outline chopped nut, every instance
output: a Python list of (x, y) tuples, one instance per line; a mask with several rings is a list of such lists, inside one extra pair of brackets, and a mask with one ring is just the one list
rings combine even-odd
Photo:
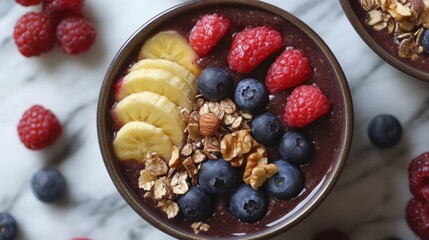
[(213, 113), (206, 113), (202, 115), (201, 116), (199, 123), (200, 130), (200, 134), (206, 137), (209, 137), (214, 135), (218, 129), (220, 124), (219, 121), (218, 117)]
[(248, 184), (250, 184), (253, 188), (257, 190), (267, 179), (271, 177), (278, 172), (278, 167), (274, 164), (268, 164), (268, 160), (265, 156), (266, 149), (262, 146), (258, 146), (257, 150), (253, 153), (248, 156), (246, 160), (247, 161), (244, 174), (243, 175), (243, 181)]
[(198, 171), (193, 161), (192, 157), (187, 157), (182, 163), (183, 167), (185, 168), (187, 172), (189, 177), (194, 178)]
[(169, 165), (170, 168), (178, 168), (176, 167), (180, 166), (180, 158), (179, 149), (175, 146), (173, 146), (172, 149), (172, 154), (168, 165)]
[(146, 163), (146, 170), (155, 177), (161, 176), (167, 174), (168, 171), (168, 167), (166, 163), (163, 159), (159, 158), (157, 154), (155, 153), (148, 153)]
[(189, 137), (193, 140), (197, 139), (200, 136), (199, 125), (198, 123), (192, 123), (187, 126), (187, 130), (189, 134)]
[(195, 222), (191, 224), (192, 229), (194, 230), (195, 234), (199, 234), (201, 231), (205, 231), (205, 232), (209, 230), (210, 226), (209, 225), (202, 222)]
[(155, 179), (156, 179), (148, 170), (144, 169), (145, 170), (141, 170), (139, 180), (139, 188), (140, 188), (146, 191), (150, 191), (154, 185), (155, 183)]
[(217, 137), (207, 137), (203, 139), (204, 151), (211, 152), (219, 152), (220, 150), (220, 145), (219, 141)]
[(193, 145), (190, 143), (188, 143), (184, 145), (181, 151), (181, 155), (185, 157), (186, 157), (190, 156), (193, 152)]
[(230, 161), (239, 160), (244, 154), (248, 153), (256, 142), (250, 134), (250, 130), (241, 130), (233, 133), (225, 135), (222, 140), (220, 149), (222, 155), (225, 160)]
[(206, 157), (200, 150), (196, 150), (198, 151), (195, 151), (192, 157), (193, 160), (195, 164), (197, 164), (203, 162), (206, 158)]
[(198, 123), (200, 118), (200, 115), (198, 111), (193, 111), (192, 113), (191, 111), (190, 117), (188, 121), (189, 124), (194, 123)]

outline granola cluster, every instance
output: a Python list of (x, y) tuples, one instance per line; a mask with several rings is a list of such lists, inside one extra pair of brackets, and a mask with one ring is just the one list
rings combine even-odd
[(424, 51), (422, 44), (422, 37), (424, 29), (429, 27), (429, 1), (425, 0), (360, 0), (363, 9), (368, 12), (366, 23), (371, 26), (376, 30), (386, 30), (394, 35), (399, 44), (398, 53), (400, 57), (407, 58), (414, 60), (418, 58), (420, 53)]

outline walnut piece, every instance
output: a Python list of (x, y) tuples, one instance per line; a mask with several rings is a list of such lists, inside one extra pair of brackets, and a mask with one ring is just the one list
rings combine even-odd
[(245, 154), (249, 153), (253, 146), (258, 144), (251, 135), (249, 130), (241, 130), (230, 134), (226, 134), (221, 141), (220, 148), (221, 153), (223, 158), (228, 161), (231, 161), (231, 164), (235, 167), (241, 166)]
[(266, 149), (262, 146), (258, 146), (255, 152), (249, 155), (246, 160), (246, 165), (245, 170), (243, 176), (243, 181), (252, 186), (256, 190), (268, 179), (272, 177), (276, 173), (278, 172), (278, 167), (274, 164), (269, 164), (266, 155)]

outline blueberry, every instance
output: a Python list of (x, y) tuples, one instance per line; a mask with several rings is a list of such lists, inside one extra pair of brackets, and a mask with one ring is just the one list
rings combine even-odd
[(226, 161), (222, 158), (215, 160), (207, 160), (202, 166), (199, 172), (199, 184), (202, 190), (209, 194), (220, 195), (225, 194), (231, 191), (235, 186), (237, 182), (237, 174), (236, 169), (233, 168), (230, 163)]
[(179, 207), (186, 220), (194, 222), (201, 221), (209, 217), (213, 212), (213, 204), (211, 199), (208, 194), (198, 187), (193, 187), (188, 190), (188, 192), (180, 197), (179, 196), (178, 203)]
[(251, 123), (251, 129), (253, 137), (260, 143), (266, 146), (270, 146), (276, 144), (279, 140), (283, 134), (283, 130), (282, 125), (279, 119), (272, 113), (267, 112), (256, 116)]
[(278, 160), (273, 164), (276, 164), (279, 172), (277, 173), (268, 180), (265, 185), (265, 188), (268, 193), (281, 199), (290, 199), (295, 197), (303, 190), (304, 184), (304, 179), (302, 174), (299, 169), (286, 161), (282, 160)]
[(300, 165), (307, 163), (310, 159), (313, 153), (314, 146), (312, 141), (308, 137), (308, 136), (301, 132), (286, 132), (283, 136), (280, 142), (279, 151), (280, 157), (285, 160), (293, 164)]
[(372, 119), (368, 127), (368, 135), (370, 140), (376, 147), (383, 148), (388, 148), (393, 146), (398, 143), (402, 135), (402, 129), (401, 125), (397, 119), (393, 116), (388, 114), (380, 114)]
[(59, 199), (62, 195), (64, 191), (65, 185), (65, 181), (63, 177), (56, 169), (50, 168), (45, 168), (36, 172), (33, 177), (31, 183), (32, 189), (37, 198), (41, 201), (47, 203), (51, 203)]
[(225, 69), (218, 67), (209, 67), (204, 69), (201, 73), (198, 78), (198, 88), (200, 93), (206, 98), (212, 101), (217, 101), (227, 97), (232, 93), (233, 89), (233, 82), (229, 73)]
[(263, 111), (267, 104), (269, 100), (268, 93), (264, 84), (259, 81), (254, 79), (249, 78), (240, 81), (237, 86), (235, 90), (235, 102), (239, 109), (246, 111), (253, 114)]
[(16, 239), (18, 230), (16, 221), (15, 220), (10, 214), (6, 213), (0, 213), (0, 240), (11, 240)]
[(229, 202), (229, 206), (232, 214), (241, 220), (247, 222), (252, 222), (257, 220), (263, 216), (266, 212), (267, 208), (267, 199), (264, 193), (259, 190), (255, 190), (250, 186), (246, 184), (242, 184), (230, 197)]
[(429, 54), (429, 29), (425, 29), (423, 33), (422, 40), (422, 45), (426, 53)]

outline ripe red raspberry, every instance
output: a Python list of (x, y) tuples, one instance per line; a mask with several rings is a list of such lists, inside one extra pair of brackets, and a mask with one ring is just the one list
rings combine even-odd
[(306, 81), (311, 77), (312, 73), (312, 69), (310, 64), (310, 60), (308, 59), (303, 51), (290, 48), (284, 51), (275, 61), (270, 67), (267, 74), (265, 81), (266, 85), (268, 89), (271, 93), (277, 93), (283, 91), (292, 87), (298, 86)]
[(411, 193), (416, 197), (422, 200), (429, 202), (429, 151), (423, 154), (413, 159), (413, 160), (410, 164), (408, 169), (409, 173), (409, 185)]
[(62, 11), (70, 11), (79, 14), (83, 11), (82, 10), (84, 4), (84, 0), (43, 0), (42, 11), (46, 14), (50, 16), (52, 14), (56, 13), (61, 14)]
[(303, 127), (329, 112), (330, 106), (330, 102), (320, 89), (316, 86), (310, 85), (303, 85), (297, 87), (291, 94), (288, 98), (286, 103), (285, 110), (283, 117), (284, 122), (291, 127)]
[(45, 15), (41, 13), (29, 12), (22, 16), (17, 22), (14, 29), (14, 39), (19, 51), (21, 52), (21, 54), (27, 57), (37, 56), (52, 50), (54, 46), (56, 41), (55, 36), (55, 31), (53, 25), (49, 19)]
[(407, 206), (406, 209), (406, 220), (409, 226), (414, 232), (416, 234), (422, 239), (429, 239), (429, 203), (416, 198), (414, 198), (409, 201)]
[(201, 18), (196, 24), (191, 31), (189, 39), (189, 42), (194, 50), (199, 56), (203, 56), (207, 54), (222, 38), (228, 30), (231, 24), (227, 18), (222, 15), (214, 13), (215, 14), (207, 14), (201, 17)]
[(96, 34), (95, 28), (92, 23), (88, 20), (80, 16), (76, 16), (63, 19), (59, 24), (57, 28), (57, 37), (60, 43), (62, 48), (65, 53), (74, 55), (79, 54), (88, 50), (93, 44), (95, 42)]
[(313, 240), (349, 240), (349, 238), (346, 234), (339, 230), (335, 229), (329, 229), (320, 232), (314, 236)]
[(17, 127), (19, 136), (21, 140), (27, 148), (34, 150), (42, 149), (51, 145), (58, 139), (62, 132), (62, 128), (58, 120), (54, 114), (49, 110), (39, 105), (35, 105), (26, 111), (25, 111)]
[(268, 27), (256, 27), (254, 28), (247, 28), (241, 32), (237, 33), (233, 38), (231, 49), (228, 55), (228, 62), (231, 69), (241, 73), (248, 73), (250, 72), (269, 56), (278, 50), (282, 47), (282, 35), (277, 31)]
[(40, 4), (42, 0), (16, 0), (16, 2), (23, 6), (30, 6)]

